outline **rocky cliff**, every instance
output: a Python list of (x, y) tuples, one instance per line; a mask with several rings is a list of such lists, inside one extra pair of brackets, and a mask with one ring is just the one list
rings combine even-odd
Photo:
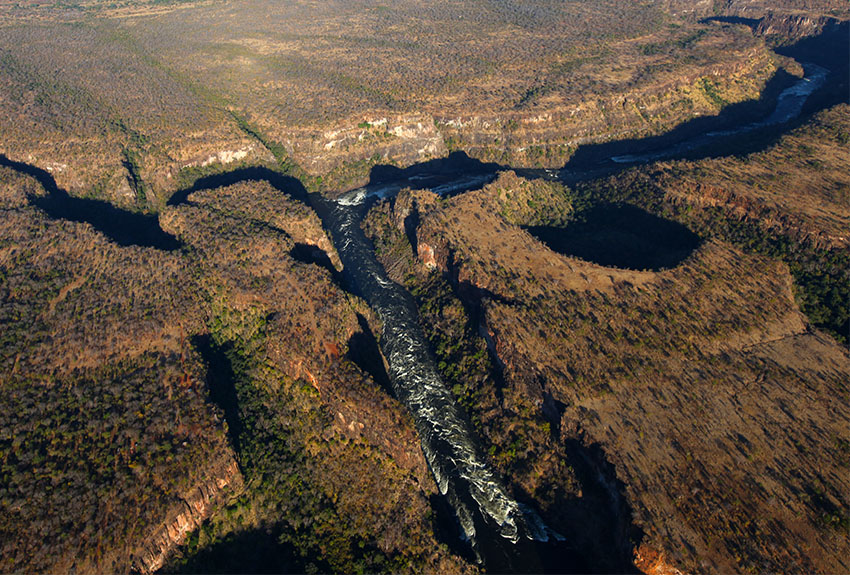
[[(844, 534), (847, 483), (843, 471), (843, 448), (834, 443), (849, 419), (842, 382), (850, 372), (850, 357), (834, 340), (812, 329), (796, 305), (787, 266), (775, 260), (746, 253), (711, 239), (670, 269), (640, 272), (610, 267), (556, 253), (501, 215), (498, 198), (518, 187), (507, 180), (444, 202), (421, 202), (416, 238), (420, 258), (407, 280), (425, 293), (434, 286), (424, 267), (442, 271), (468, 309), (477, 310), (502, 379), (490, 394), (487, 384), (458, 383), (458, 394), (473, 393), (477, 400), (466, 405), (491, 446), (491, 456), (519, 492), (531, 494), (555, 529), (594, 549), (588, 533), (620, 533), (608, 549), (630, 549), (635, 566), (653, 573), (796, 569), (827, 573), (846, 568)], [(595, 241), (613, 241), (627, 231), (602, 228)], [(558, 468), (549, 456), (554, 452), (574, 470), (573, 476)], [(440, 315), (426, 300), (421, 309), (425, 318)], [(550, 433), (541, 436), (532, 422), (547, 423)], [(436, 342), (446, 318), (434, 322)], [(593, 508), (593, 520), (582, 514)]]
[(206, 469), (207, 477), (182, 497), (182, 502), (169, 510), (161, 526), (148, 537), (134, 554), (133, 567), (142, 573), (152, 573), (160, 569), (174, 549), (185, 541), (189, 534), (200, 527), (203, 521), (207, 519), (215, 508), (222, 505), (227, 497), (237, 497), (243, 486), (242, 476), (231, 453), (226, 452), (216, 461), (209, 461)]

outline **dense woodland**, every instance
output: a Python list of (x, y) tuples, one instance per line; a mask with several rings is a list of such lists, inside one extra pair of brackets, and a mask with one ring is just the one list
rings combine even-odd
[[(341, 262), (305, 191), (334, 196), (385, 170), (459, 151), (517, 166), (561, 166), (586, 143), (656, 135), (688, 120), (737, 108), (742, 115), (761, 113), (802, 68), (773, 50), (849, 16), (846, 3), (824, 0), (646, 1), (341, 2), (68, 0), (0, 3), (0, 517), (0, 572), (479, 572), (452, 531), (453, 519), (426, 465), (410, 415), (392, 395), (379, 346), (380, 320), (342, 281)], [(412, 189), (372, 207), (362, 225), (391, 277), (411, 292), (442, 375), (512, 496), (536, 510), (595, 571), (836, 572), (849, 570), (847, 443), (850, 316), (849, 107), (845, 103), (801, 118), (793, 129), (752, 153), (653, 164), (569, 187), (503, 170), (492, 184), (449, 199)]]
[[(723, 240), (706, 238), (683, 262), (668, 270), (640, 271), (614, 268), (555, 254), (504, 215), (500, 206), (509, 193), (528, 204), (532, 187), (506, 175), (483, 190), (442, 201), (425, 192), (411, 195), (421, 218), (413, 236), (401, 226), (410, 206), (404, 198), (375, 208), (367, 223), (386, 267), (416, 294), (422, 316), (447, 379), (490, 449), (491, 462), (505, 473), (518, 496), (530, 494), (556, 528), (576, 539), (590, 553), (620, 548), (637, 547), (642, 570), (658, 559), (708, 569), (766, 571), (793, 564), (803, 570), (832, 571), (843, 565), (833, 545), (846, 545), (846, 444), (839, 438), (846, 421), (847, 352), (830, 337), (811, 329), (795, 303), (790, 272), (776, 255), (747, 254)], [(612, 517), (609, 506), (624, 505), (599, 494), (608, 464), (616, 466), (616, 478), (608, 478), (631, 508)], [(554, 187), (549, 197), (582, 204), (582, 196)], [(483, 333), (488, 333), (490, 358), (478, 359), (487, 346)], [(799, 518), (800, 523), (786, 521), (787, 513)], [(766, 500), (777, 501), (778, 507), (765, 507)], [(813, 545), (825, 551), (810, 554)]]
[(166, 509), (179, 504), (184, 495), (230, 458), (218, 412), (211, 409), (203, 382), (205, 370), (201, 357), (190, 346), (187, 336), (202, 325), (187, 264), (174, 255), (151, 249), (117, 247), (85, 224), (51, 220), (27, 202), (27, 194), (44, 193), (35, 181), (3, 168), (2, 180), (3, 212), (0, 246), (0, 306), (3, 401), (0, 448), (2, 499), (2, 570), (127, 570), (150, 535), (163, 522)]

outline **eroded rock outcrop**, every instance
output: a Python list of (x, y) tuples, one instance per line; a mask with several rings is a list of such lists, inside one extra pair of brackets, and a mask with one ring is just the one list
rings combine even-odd
[[(443, 201), (421, 212), (415, 240), (421, 245), (441, 246), (455, 255), (445, 274), (488, 291), (475, 302), (461, 288), (455, 291), (470, 306), (477, 306), (503, 378), (497, 407), (480, 399), (471, 408), (491, 437), (495, 457), (521, 458), (522, 464), (510, 468), (509, 478), (535, 497), (556, 529), (578, 541), (590, 531), (625, 533), (617, 545), (633, 545), (635, 565), (651, 573), (794, 569), (829, 573), (846, 569), (846, 539), (837, 533), (850, 486), (841, 471), (842, 448), (833, 441), (850, 422), (844, 383), (850, 373), (848, 353), (827, 336), (813, 330), (795, 302), (788, 266), (768, 258), (745, 253), (722, 242), (709, 240), (674, 268), (656, 272), (635, 272), (610, 268), (555, 254), (504, 219), (493, 187)], [(554, 449), (561, 449), (580, 477), (597, 477), (593, 482), (575, 484), (546, 457)], [(584, 518), (579, 510), (592, 499), (600, 503), (594, 519)], [(535, 418), (548, 423), (551, 436), (535, 435)]]
[(229, 452), (220, 457), (219, 461), (209, 467), (207, 472), (208, 476), (182, 498), (182, 502), (168, 512), (162, 524), (140, 547), (134, 554), (134, 567), (143, 573), (152, 573), (161, 568), (174, 548), (183, 543), (191, 532), (200, 527), (201, 523), (210, 515), (214, 508), (230, 497), (238, 495), (243, 486), (242, 477), (235, 460)]

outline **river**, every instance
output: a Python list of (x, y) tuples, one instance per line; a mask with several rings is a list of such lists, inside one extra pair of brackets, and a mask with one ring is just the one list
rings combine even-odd
[[(365, 207), (346, 198), (336, 202), (313, 197), (312, 202), (333, 237), (333, 241), (344, 267), (343, 276), (377, 313), (382, 321), (381, 347), (389, 367), (388, 373), (396, 396), (412, 412), (425, 457), (441, 493), (448, 498), (457, 515), (464, 537), (476, 548), (478, 532), (474, 516), (479, 515), (504, 538), (514, 543), (521, 537), (542, 541), (559, 536), (546, 528), (535, 512), (522, 506), (509, 495), (501, 479), (489, 468), (479, 450), (470, 427), (438, 371), (427, 340), (419, 324), (416, 305), (411, 295), (401, 286), (390, 279), (376, 257), (371, 243), (365, 236), (360, 226)], [(479, 180), (466, 179), (467, 186)]]
[[(372, 202), (392, 197), (406, 187), (430, 190), (444, 196), (478, 188), (495, 178), (502, 166), (482, 164), (460, 158), (428, 173), (414, 167), (413, 172), (391, 181), (382, 181), (347, 192), (332, 202), (314, 193), (309, 200), (320, 215), (324, 225), (330, 232), (342, 263), (347, 284), (377, 312), (383, 324), (380, 345), (389, 367), (389, 376), (396, 396), (412, 412), (426, 459), (440, 491), (453, 507), (464, 537), (471, 545), (478, 559), (491, 567), (493, 559), (483, 549), (492, 549), (492, 541), (485, 542), (494, 532), (514, 544), (523, 538), (543, 542), (562, 538), (547, 527), (536, 513), (511, 497), (503, 482), (487, 465), (477, 446), (475, 436), (442, 378), (418, 320), (418, 311), (411, 295), (401, 286), (390, 280), (360, 226), (363, 217)], [(685, 152), (767, 127), (787, 122), (800, 114), (807, 98), (824, 83), (828, 70), (812, 64), (805, 64), (805, 77), (780, 93), (774, 111), (765, 119), (733, 129), (708, 133), (654, 152), (610, 158), (617, 164), (642, 163), (678, 156)], [(522, 170), (523, 175), (556, 180), (564, 178), (564, 170)]]
[[(380, 346), (389, 366), (389, 374), (395, 395), (412, 413), (424, 453), (439, 490), (451, 504), (463, 535), (480, 561), (497, 570), (489, 560), (500, 539), (520, 550), (523, 541), (563, 543), (561, 536), (549, 529), (535, 512), (512, 497), (501, 478), (490, 469), (478, 447), (475, 436), (441, 376), (418, 319), (417, 308), (411, 295), (401, 286), (391, 281), (376, 257), (372, 244), (365, 236), (359, 224), (372, 202), (393, 196), (406, 187), (428, 189), (445, 196), (480, 187), (493, 180), (504, 166), (476, 162), (465, 157), (398, 171), (397, 175), (345, 193), (333, 201), (312, 193), (309, 198), (298, 181), (263, 168), (249, 168), (207, 178), (175, 194), (169, 205), (185, 203), (193, 191), (216, 188), (247, 180), (267, 180), (278, 189), (312, 205), (330, 233), (344, 267), (343, 276), (351, 289), (364, 298), (380, 317), (383, 325)], [(176, 249), (176, 240), (160, 230), (153, 217), (123, 212), (103, 203), (74, 198), (58, 188), (47, 171), (0, 156), (0, 164), (36, 177), (49, 192), (49, 197), (33, 200), (52, 216), (88, 222), (117, 242)], [(608, 158), (606, 166), (590, 168), (583, 173), (590, 176), (612, 171), (610, 164), (635, 164), (678, 157), (683, 153), (799, 117), (806, 99), (825, 82), (827, 70), (812, 64), (805, 64), (806, 77), (780, 93), (775, 109), (767, 118), (732, 129), (714, 131), (656, 150)], [(561, 170), (517, 170), (521, 175), (569, 182), (576, 175), (566, 167)], [(520, 560), (511, 563), (515, 569), (527, 564)], [(128, 228), (139, 238), (127, 238)]]

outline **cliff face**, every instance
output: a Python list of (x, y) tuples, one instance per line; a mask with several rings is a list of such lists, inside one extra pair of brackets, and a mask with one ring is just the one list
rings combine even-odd
[(221, 505), (227, 496), (237, 496), (243, 487), (242, 477), (231, 453), (226, 453), (216, 461), (209, 461), (206, 472), (207, 476), (183, 497), (181, 503), (169, 510), (161, 527), (155, 530), (134, 554), (133, 567), (142, 573), (153, 573), (161, 568), (174, 548), (185, 542), (188, 535), (202, 524), (217, 506)]
[[(562, 167), (577, 148), (583, 145), (659, 134), (695, 117), (717, 114), (721, 100), (726, 104), (757, 98), (760, 91), (776, 68), (774, 61), (762, 48), (751, 46), (736, 53), (730, 53), (723, 62), (714, 62), (708, 67), (685, 67), (676, 74), (666, 75), (640, 85), (623, 85), (616, 94), (585, 100), (579, 96), (559, 101), (553, 98), (545, 105), (541, 104), (528, 111), (512, 111), (502, 116), (483, 115), (454, 117), (438, 116), (440, 130), (450, 147), (461, 149), (482, 160), (503, 162), (517, 167)], [(711, 93), (718, 98), (707, 96), (706, 85), (710, 85)], [(642, 72), (635, 69), (634, 76), (641, 76)]]
[(666, 162), (646, 170), (652, 182), (670, 203), (705, 208), (719, 208), (733, 218), (753, 223), (772, 233), (786, 236), (821, 249), (847, 250), (850, 246), (850, 211), (848, 207), (850, 159), (846, 144), (850, 135), (850, 106), (841, 104), (821, 112), (765, 150), (741, 158), (733, 157), (708, 159), (697, 162)]
[[(479, 159), (532, 167), (561, 167), (580, 145), (660, 133), (694, 117), (717, 114), (722, 100), (723, 105), (756, 98), (777, 66), (765, 47), (744, 38), (744, 33), (731, 34), (711, 29), (702, 48), (707, 53), (722, 41), (728, 45), (721, 57), (706, 61), (703, 53), (688, 65), (667, 66), (658, 55), (651, 58), (660, 62), (641, 62), (635, 54), (622, 55), (622, 61), (629, 63), (627, 71), (611, 72), (607, 78), (617, 78), (616, 83), (597, 93), (605, 69), (595, 70), (591, 62), (580, 64), (578, 81), (589, 82), (591, 97), (563, 84), (563, 78), (551, 79), (552, 84), (537, 89), (543, 96), (530, 97), (528, 102), (511, 106), (499, 105), (500, 113), (478, 108), (471, 102), (469, 106), (433, 107), (431, 114), (412, 120), (405, 117), (382, 118), (353, 127), (317, 133), (284, 131), (281, 135), (293, 157), (311, 173), (326, 174), (360, 162), (384, 163), (405, 166), (440, 156), (451, 150), (461, 150)], [(367, 175), (364, 170), (359, 177), (345, 182), (346, 186), (362, 185)], [(651, 46), (674, 46), (674, 40), (662, 39)], [(674, 73), (660, 71), (670, 67), (677, 69)]]
[(850, 10), (845, 3), (840, 0), (779, 0), (775, 1), (755, 0), (727, 0), (717, 11), (727, 15), (744, 17), (761, 21), (759, 28), (766, 31), (770, 29), (772, 33), (798, 33), (805, 35), (816, 33), (833, 19), (846, 20), (850, 14)]
[(703, 18), (714, 14), (718, 7), (719, 2), (716, 0), (663, 0), (662, 5), (666, 11), (678, 17), (689, 19)]
[[(848, 486), (842, 470), (842, 450), (833, 441), (849, 420), (843, 382), (850, 374), (850, 358), (831, 338), (812, 330), (794, 300), (791, 277), (783, 264), (710, 239), (672, 269), (640, 272), (602, 266), (554, 252), (505, 219), (497, 199), (518, 188), (510, 179), (438, 204), (420, 201), (420, 221), (415, 234), (421, 269), (429, 265), (443, 271), (469, 309), (478, 306), (487, 341), (504, 378), (493, 401), (484, 401), (486, 386), (476, 387), (477, 401), (468, 405), (473, 418), (479, 418), (495, 464), (524, 492), (533, 496), (552, 526), (582, 542), (589, 532), (626, 533), (613, 548), (631, 540), (634, 563), (649, 573), (722, 572), (749, 569), (792, 568), (826, 573), (846, 569), (846, 538), (839, 534)], [(555, 467), (553, 452), (577, 470), (579, 481)], [(583, 519), (580, 509), (594, 500), (600, 503), (594, 520)], [(548, 422), (552, 435), (537, 435), (534, 421)], [(821, 494), (799, 498), (810, 489)]]
[(840, 25), (840, 20), (824, 16), (813, 16), (805, 14), (795, 14), (787, 15), (771, 13), (760, 19), (754, 33), (763, 36), (781, 38), (783, 42), (790, 42), (804, 38), (818, 35), (827, 32), (835, 31)]
[(370, 118), (355, 125), (332, 130), (312, 131), (294, 131), (283, 136), (293, 158), (310, 173), (318, 175), (327, 174), (343, 164), (369, 160), (376, 156), (378, 162), (407, 165), (446, 155), (447, 151), (441, 134), (437, 131), (433, 117), (425, 115)]

